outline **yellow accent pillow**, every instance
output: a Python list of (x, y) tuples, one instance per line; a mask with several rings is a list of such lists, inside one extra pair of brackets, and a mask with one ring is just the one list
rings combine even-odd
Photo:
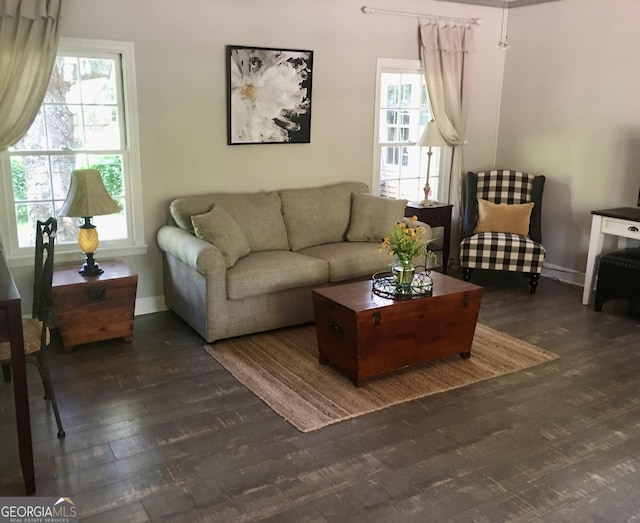
[(489, 232), (498, 232), (519, 234), (528, 237), (531, 212), (534, 205), (533, 202), (522, 204), (495, 204), (486, 200), (478, 199), (478, 222), (474, 233)]

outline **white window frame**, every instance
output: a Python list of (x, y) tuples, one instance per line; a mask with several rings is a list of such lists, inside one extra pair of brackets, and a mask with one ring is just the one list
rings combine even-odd
[[(144, 241), (144, 231), (141, 174), (135, 70), (134, 44), (130, 42), (71, 38), (62, 37), (58, 47), (58, 54), (117, 54), (121, 56), (124, 124), (124, 147), (125, 153), (123, 161), (126, 171), (124, 183), (126, 197), (127, 239), (109, 241), (104, 239), (100, 241), (99, 251), (101, 259), (123, 256), (146, 254), (147, 246)], [(19, 247), (18, 242), (10, 160), (9, 152), (5, 151), (0, 154), (0, 175), (3, 194), (4, 209), (0, 215), (3, 219), (0, 225), (0, 238), (9, 266), (14, 267), (31, 265), (33, 261), (33, 247)], [(78, 261), (81, 257), (77, 243), (56, 244), (56, 262)]]
[[(380, 112), (381, 78), (383, 72), (404, 73), (417, 73), (424, 74), (420, 60), (410, 59), (401, 59), (377, 58), (374, 118), (373, 153), (371, 186), (373, 194), (380, 195), (381, 151), (382, 147), (380, 143)], [(439, 155), (438, 186), (437, 194), (431, 195), (438, 203), (448, 203), (450, 182), (449, 177), (451, 162), (451, 147), (440, 147), (433, 150), (432, 163), (438, 161), (436, 155)], [(421, 172), (426, 172), (426, 151), (421, 156), (424, 165), (420, 165)], [(407, 145), (415, 145), (415, 142), (398, 142), (398, 146)], [(420, 193), (415, 201), (419, 202), (424, 199), (424, 194)], [(403, 155), (399, 153), (399, 164)]]

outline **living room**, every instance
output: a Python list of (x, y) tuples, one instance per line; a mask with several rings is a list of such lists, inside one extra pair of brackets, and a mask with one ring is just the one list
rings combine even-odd
[[(255, 191), (310, 187), (348, 180), (372, 184), (376, 61), (380, 58), (418, 59), (416, 17), (366, 14), (354, 0), (244, 2), (193, 0), (183, 5), (165, 0), (70, 1), (65, 9), (60, 37), (132, 42), (135, 49), (135, 74), (139, 132), (141, 248), (127, 252), (99, 251), (99, 259), (120, 258), (138, 273), (136, 335), (151, 354), (153, 344), (163, 345), (147, 313), (160, 312), (162, 321), (182, 335), (190, 331), (164, 311), (162, 261), (156, 242), (156, 231), (167, 222), (169, 202), (177, 197), (212, 192)], [(559, 302), (577, 331), (594, 317), (580, 302), (580, 290), (553, 290), (554, 279), (581, 286), (584, 281), (592, 210), (635, 205), (640, 185), (640, 111), (631, 94), (640, 74), (634, 67), (639, 57), (636, 24), (640, 10), (636, 0), (620, 0), (609, 4), (594, 0), (558, 0), (510, 8), (508, 14), (509, 50), (498, 49), (504, 18), (503, 8), (440, 0), (380, 0), (371, 7), (452, 17), (479, 18), (481, 23), (473, 27), (475, 51), (468, 56), (468, 111), (462, 171), (505, 167), (546, 176), (542, 235), (547, 252), (544, 276), (534, 303), (520, 287), (511, 295), (501, 287), (489, 296), (484, 320), (512, 330), (513, 335), (528, 334), (522, 318), (538, 318), (547, 331), (570, 327), (555, 325), (544, 309)], [(311, 142), (305, 144), (227, 146), (225, 45), (241, 45), (314, 50), (314, 61)], [(33, 267), (8, 260), (28, 311)], [(610, 339), (614, 326), (627, 334), (630, 351), (635, 327), (622, 315), (600, 320), (604, 331), (590, 334)], [(304, 447), (335, 451), (319, 433), (313, 433)], [(171, 337), (174, 346), (203, 344), (195, 334)], [(233, 388), (220, 372), (203, 378), (214, 388), (216, 379)], [(80, 351), (57, 359), (72, 357), (86, 363), (92, 353)], [(110, 494), (133, 503), (124, 485)], [(10, 394), (2, 396), (6, 420), (11, 418)], [(402, 407), (384, 423), (399, 422), (407, 411)], [(223, 451), (234, 452), (235, 439), (228, 434)], [(540, 342), (542, 334), (529, 332), (531, 343)], [(117, 345), (114, 358), (120, 358), (127, 345)], [(79, 252), (60, 259), (81, 262)], [(46, 446), (60, 445), (54, 436)], [(5, 435), (14, 439), (14, 426)], [(98, 387), (103, 386), (102, 378), (95, 378)], [(103, 506), (105, 515), (114, 506)]]
[[(278, 4), (278, 8), (227, 2), (199, 2), (177, 12), (173, 2), (155, 2), (149, 12), (144, 4), (85, 2), (69, 2), (61, 26), (61, 37), (123, 41), (134, 43), (138, 107), (142, 238), (136, 240), (146, 247), (146, 254), (118, 255), (138, 273), (137, 313), (163, 309), (162, 266), (154, 235), (167, 220), (168, 202), (177, 197), (216, 191), (253, 191), (316, 186), (350, 179), (372, 185), (372, 163), (375, 77), (377, 58), (418, 59), (416, 18), (363, 14), (361, 4), (349, 2)], [(482, 23), (473, 27), (475, 48), (468, 61), (468, 111), (462, 171), (502, 167), (545, 175), (543, 237), (548, 253), (545, 264), (546, 273), (577, 284), (583, 284), (592, 210), (635, 205), (640, 181), (636, 175), (640, 162), (630, 86), (634, 85), (635, 37), (631, 25), (638, 6), (630, 0), (619, 2), (613, 10), (598, 2), (554, 1), (509, 9), (508, 37), (511, 46), (506, 52), (497, 48), (503, 17), (502, 9), (436, 0), (425, 2), (384, 2), (373, 7), (456, 17), (480, 18)], [(226, 44), (314, 50), (314, 63), (311, 143), (278, 147), (260, 145), (229, 147), (226, 138)], [(31, 273), (28, 262), (12, 269), (22, 295), (29, 296)], [(599, 28), (603, 38), (584, 37), (584, 28)], [(100, 256), (114, 257), (104, 245)]]

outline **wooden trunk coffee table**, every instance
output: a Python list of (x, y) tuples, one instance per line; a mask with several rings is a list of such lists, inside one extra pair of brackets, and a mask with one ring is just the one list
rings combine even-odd
[(464, 358), (469, 358), (481, 300), (482, 287), (438, 273), (432, 272), (433, 284), (433, 296), (407, 300), (397, 300), (381, 297), (373, 293), (371, 280), (314, 289), (312, 293), (319, 352), (320, 364), (331, 364), (346, 374), (358, 386), (362, 386), (368, 378), (406, 367), (420, 364), (433, 359), (458, 354)]

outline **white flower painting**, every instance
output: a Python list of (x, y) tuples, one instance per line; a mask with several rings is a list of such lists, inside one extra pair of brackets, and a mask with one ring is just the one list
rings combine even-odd
[(228, 100), (228, 141), (229, 145), (264, 143), (310, 143), (311, 87), (313, 51), (307, 51), (227, 46)]

